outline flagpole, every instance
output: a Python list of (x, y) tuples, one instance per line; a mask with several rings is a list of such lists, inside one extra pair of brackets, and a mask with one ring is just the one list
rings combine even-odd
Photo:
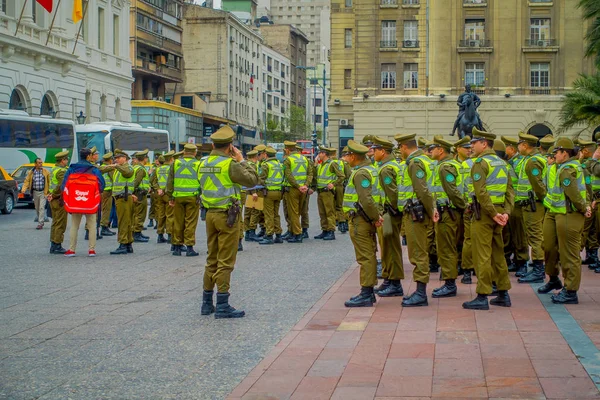
[(17, 25), (14, 36), (16, 36), (17, 35), (24, 12), (25, 8), (27, 4), (28, 0), (25, 0), (21, 11), (19, 19), (17, 23)]
[(86, 16), (89, 3), (89, 1), (90, 0), (86, 1), (85, 7), (83, 11), (83, 16), (81, 21), (82, 21), (79, 27), (76, 38), (72, 54), (74, 54), (80, 35), (84, 22)]
[(47, 46), (49, 41), (50, 35), (53, 28), (54, 23), (56, 18), (56, 16), (59, 10), (61, 2), (61, 0), (58, 0), (55, 13), (52, 20), (48, 33), (47, 39), (45, 45)]

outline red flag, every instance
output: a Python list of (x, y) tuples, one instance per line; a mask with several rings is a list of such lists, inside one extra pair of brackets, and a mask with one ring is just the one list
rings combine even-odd
[(45, 9), (50, 13), (52, 12), (53, 6), (53, 0), (34, 0), (36, 1)]
[(254, 82), (253, 75), (251, 75), (250, 82), (250, 90), (254, 91), (253, 90), (253, 86)]

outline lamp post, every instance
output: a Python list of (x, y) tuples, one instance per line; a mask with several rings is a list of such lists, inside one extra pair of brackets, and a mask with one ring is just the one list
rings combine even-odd
[[(313, 131), (312, 135), (313, 151), (314, 158), (317, 154), (317, 148), (318, 143), (317, 140), (317, 134), (316, 111), (316, 85), (313, 85), (314, 92), (313, 97)], [(309, 70), (316, 71), (316, 67), (296, 66), (296, 69), (307, 71)], [(312, 84), (312, 79), (308, 81)]]
[(80, 111), (79, 115), (76, 117), (78, 124), (82, 125), (85, 124), (86, 118), (87, 118), (83, 113), (83, 111)]
[(264, 110), (264, 141), (265, 147), (267, 144), (267, 101), (266, 94), (271, 93), (281, 93), (281, 91), (279, 90), (263, 90)]
[[(317, 86), (321, 87), (323, 91), (322, 106), (323, 110), (322, 115), (322, 122), (323, 126), (322, 137), (322, 145), (326, 146), (327, 142), (326, 135), (327, 126), (326, 128), (326, 115), (327, 117), (326, 108), (326, 85), (327, 87), (326, 65), (327, 64), (323, 63), (323, 68), (322, 87), (318, 82), (320, 79), (316, 77), (316, 73), (315, 73), (313, 78), (308, 80), (314, 89), (313, 93), (313, 111), (314, 129), (313, 133), (314, 137), (313, 141), (316, 143), (316, 135), (317, 131), (316, 124), (316, 118), (314, 117), (316, 114), (316, 90)], [(316, 71), (316, 67), (297, 66), (296, 68), (306, 70), (311, 70)]]

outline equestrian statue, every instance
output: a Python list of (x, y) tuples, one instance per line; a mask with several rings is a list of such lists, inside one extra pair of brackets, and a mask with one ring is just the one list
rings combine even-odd
[(472, 138), (472, 131), (473, 127), (477, 127), (479, 130), (483, 130), (482, 124), (477, 109), (481, 103), (481, 99), (476, 94), (472, 92), (470, 84), (465, 85), (465, 92), (458, 97), (457, 104), (459, 107), (459, 112), (450, 136), (454, 136), (455, 132), (458, 127), (459, 138), (462, 139), (467, 135)]

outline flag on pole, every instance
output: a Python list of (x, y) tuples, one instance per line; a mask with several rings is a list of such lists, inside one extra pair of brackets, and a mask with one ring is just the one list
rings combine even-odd
[(73, 23), (76, 23), (83, 19), (83, 7), (82, 0), (74, 0), (74, 3), (72, 17)]
[(250, 80), (250, 90), (254, 91), (253, 90), (253, 86), (254, 82), (253, 75), (251, 75)]
[(52, 12), (53, 6), (53, 0), (36, 0), (44, 9), (50, 13)]

